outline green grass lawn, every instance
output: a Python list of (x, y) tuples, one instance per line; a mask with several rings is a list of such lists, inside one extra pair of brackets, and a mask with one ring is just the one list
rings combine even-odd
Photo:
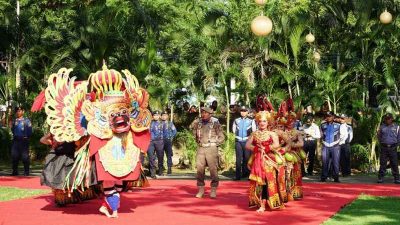
[(400, 197), (379, 197), (366, 195), (362, 195), (354, 201), (349, 205), (344, 208), (323, 224), (326, 225), (392, 225), (396, 225), (400, 224)]
[(35, 196), (48, 193), (51, 191), (47, 190), (29, 189), (25, 189), (10, 187), (0, 187), (0, 202), (2, 201), (6, 201), (24, 198)]
[[(31, 161), (30, 164), (30, 168), (33, 170), (42, 169), (43, 167), (43, 161)], [(11, 161), (0, 161), (0, 170), (11, 170)], [(19, 169), (23, 169), (23, 164), (21, 160), (19, 163)]]

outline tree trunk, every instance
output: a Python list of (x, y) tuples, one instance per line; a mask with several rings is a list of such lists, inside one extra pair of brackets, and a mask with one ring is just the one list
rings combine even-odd
[(331, 101), (330, 100), (329, 95), (327, 98), (328, 106), (328, 110), (331, 111), (332, 111)]
[(174, 106), (175, 105), (171, 104), (171, 112), (170, 121), (173, 122), (174, 114), (174, 110), (173, 112), (174, 108)]
[(300, 96), (300, 90), (298, 80), (297, 74), (295, 78), (296, 86), (297, 96)]
[[(226, 131), (228, 135), (230, 128), (229, 130), (230, 120), (230, 106), (229, 95), (227, 86), (225, 84), (225, 92), (226, 98), (227, 110), (227, 114), (226, 116), (227, 120)], [(229, 143), (228, 144), (229, 146)]]

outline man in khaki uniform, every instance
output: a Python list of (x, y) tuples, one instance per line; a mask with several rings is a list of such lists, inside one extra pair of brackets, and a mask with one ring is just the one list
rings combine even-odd
[(207, 164), (210, 170), (211, 182), (211, 189), (210, 198), (216, 198), (216, 192), (218, 185), (219, 181), (218, 174), (218, 146), (224, 142), (224, 135), (219, 122), (217, 118), (212, 117), (213, 111), (210, 107), (202, 107), (201, 110), (201, 117), (194, 120), (190, 126), (198, 144), (196, 159), (198, 193), (196, 195), (197, 198), (202, 198), (204, 194), (205, 178), (205, 168)]

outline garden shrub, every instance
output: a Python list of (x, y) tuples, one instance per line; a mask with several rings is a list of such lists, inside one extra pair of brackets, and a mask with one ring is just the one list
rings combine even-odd
[(184, 130), (178, 132), (176, 138), (175, 137), (175, 142), (178, 148), (181, 148), (183, 151), (183, 164), (186, 160), (188, 161), (188, 165), (184, 165), (189, 166), (193, 169), (194, 169), (196, 164), (195, 163), (196, 158), (197, 144), (192, 132), (186, 129), (182, 129)]
[[(235, 136), (233, 133), (229, 133), (227, 136), (225, 132), (225, 141), (222, 146), (222, 151), (220, 154), (221, 157), (223, 162), (219, 161), (223, 164), (219, 166), (223, 168), (221, 169), (227, 170), (235, 167), (236, 158), (235, 151)], [(229, 147), (228, 144), (228, 139), (229, 141)]]
[(10, 129), (6, 127), (2, 127), (1, 129), (0, 127), (0, 161), (9, 161), (11, 156), (12, 137)]
[(358, 170), (365, 172), (368, 170), (369, 166), (369, 150), (366, 146), (359, 144), (355, 144), (351, 146), (351, 167)]

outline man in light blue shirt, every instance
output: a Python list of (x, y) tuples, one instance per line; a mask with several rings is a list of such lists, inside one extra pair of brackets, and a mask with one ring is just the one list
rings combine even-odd
[(235, 180), (239, 180), (243, 177), (247, 177), (249, 175), (249, 171), (247, 167), (247, 163), (250, 157), (251, 153), (250, 151), (245, 149), (245, 145), (247, 140), (252, 132), (256, 131), (256, 125), (254, 120), (247, 117), (248, 113), (248, 109), (243, 105), (240, 110), (241, 117), (237, 118), (234, 122), (232, 128), (233, 133), (235, 134), (235, 138), (236, 166)]
[(339, 179), (340, 146), (339, 144), (343, 137), (340, 131), (340, 124), (334, 121), (335, 115), (331, 112), (327, 112), (325, 118), (325, 122), (321, 124), (320, 129), (321, 127), (322, 142), (323, 146), (322, 151), (322, 162), (323, 170), (321, 176), (321, 182), (325, 182), (328, 176), (330, 164), (332, 167), (332, 174), (335, 182), (340, 182)]

